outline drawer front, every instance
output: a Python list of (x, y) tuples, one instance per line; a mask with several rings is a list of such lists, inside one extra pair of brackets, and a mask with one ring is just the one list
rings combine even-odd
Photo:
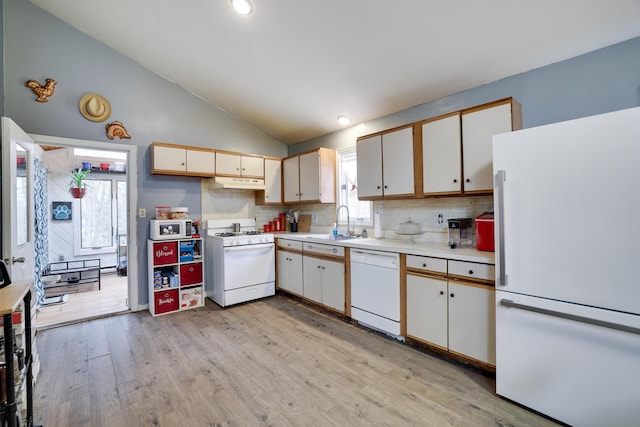
[(326, 255), (344, 257), (344, 247), (324, 244), (305, 242), (303, 249), (305, 253), (313, 253), (321, 255)]
[(179, 310), (179, 296), (177, 288), (172, 290), (165, 290), (159, 291), (154, 293), (154, 309), (155, 314), (160, 314), (172, 311)]
[(153, 244), (153, 265), (156, 266), (161, 265), (174, 264), (178, 262), (178, 242), (159, 242)]
[(452, 275), (474, 279), (495, 282), (495, 266), (490, 264), (476, 263), (462, 261), (448, 260), (448, 271), (449, 275)]
[(420, 270), (425, 271), (438, 273), (443, 274), (447, 274), (447, 260), (438, 258), (429, 257), (412, 255), (407, 255), (406, 260), (407, 268), (411, 268)]
[(285, 249), (300, 250), (300, 252), (303, 248), (303, 242), (291, 240), (283, 239), (278, 239), (278, 247), (280, 247)]
[(203, 278), (202, 269), (202, 263), (193, 263), (189, 264), (185, 264), (180, 266), (180, 282), (181, 286), (186, 286), (201, 283)]

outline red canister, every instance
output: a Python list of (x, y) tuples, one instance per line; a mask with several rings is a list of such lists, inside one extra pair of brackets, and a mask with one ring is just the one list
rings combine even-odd
[(494, 251), (494, 212), (486, 212), (475, 218), (476, 226), (476, 249), (483, 251)]

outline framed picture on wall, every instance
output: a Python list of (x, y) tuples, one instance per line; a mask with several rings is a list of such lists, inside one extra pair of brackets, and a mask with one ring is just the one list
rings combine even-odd
[(52, 220), (58, 221), (63, 220), (72, 220), (72, 202), (65, 202), (59, 201), (61, 202), (54, 201), (52, 204)]

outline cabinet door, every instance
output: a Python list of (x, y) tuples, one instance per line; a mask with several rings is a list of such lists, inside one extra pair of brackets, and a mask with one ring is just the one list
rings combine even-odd
[(456, 352), (490, 364), (495, 365), (495, 290), (491, 287), (449, 281), (449, 350)]
[(463, 188), (464, 192), (485, 191), (492, 191), (493, 187), (492, 140), (493, 135), (512, 131), (512, 123), (511, 102), (468, 113), (462, 115), (463, 172), (464, 176)]
[(318, 151), (314, 151), (299, 156), (300, 201), (311, 201), (320, 200), (320, 156)]
[(299, 295), (303, 295), (303, 258), (302, 254), (296, 253), (289, 253), (290, 263), (290, 290), (295, 293)]
[(282, 178), (281, 174), (282, 168), (282, 162), (278, 159), (264, 159), (264, 166), (265, 188), (265, 198), (264, 203), (273, 204), (282, 204)]
[(382, 148), (383, 190), (383, 196), (408, 195), (415, 195), (414, 174), (413, 135), (413, 128), (411, 127), (382, 135)]
[(296, 202), (300, 200), (299, 194), (300, 190), (299, 159), (298, 155), (293, 157), (284, 159), (282, 164), (283, 170), (284, 199), (285, 203), (290, 202)]
[(322, 265), (322, 303), (343, 313), (345, 312), (345, 268), (343, 262), (323, 260)]
[(200, 150), (186, 149), (186, 163), (187, 165), (186, 172), (202, 175), (215, 176), (215, 152), (207, 150)]
[(461, 183), (461, 138), (460, 113), (426, 123), (422, 124), (423, 171), (423, 190), (425, 194), (452, 193), (460, 193), (462, 188)]
[(382, 184), (382, 138), (379, 134), (368, 138), (357, 141), (356, 149), (357, 155), (358, 198), (362, 198), (379, 196), (383, 196)]
[(163, 145), (153, 145), (153, 161), (152, 170), (156, 171), (160, 170), (165, 171), (186, 172), (186, 149), (182, 148), (162, 146)]
[(241, 176), (241, 156), (236, 154), (224, 153), (217, 152), (215, 160), (216, 168), (216, 174), (220, 175), (224, 175)]
[(265, 174), (264, 167), (264, 158), (260, 157), (248, 156), (241, 156), (241, 175), (243, 176), (258, 177), (262, 178)]
[(302, 257), (303, 287), (303, 295), (307, 298), (322, 304), (322, 261), (312, 257), (304, 256)]
[(407, 279), (407, 306), (406, 310), (407, 320), (407, 334), (411, 336), (435, 344), (445, 349), (448, 345), (448, 324), (447, 319), (448, 315), (447, 302), (447, 280), (413, 275), (408, 274)]
[(301, 254), (293, 253), (285, 251), (278, 251), (278, 288), (284, 290), (295, 293), (299, 295), (303, 295), (302, 280), (302, 258)]

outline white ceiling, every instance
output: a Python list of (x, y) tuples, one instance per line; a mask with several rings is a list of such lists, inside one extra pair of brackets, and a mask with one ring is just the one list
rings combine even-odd
[(343, 128), (335, 119), (341, 114), (350, 116), (355, 124), (380, 117), (457, 92), (640, 36), (640, 0), (455, 0), (253, 0), (254, 12), (247, 16), (236, 15), (228, 0), (30, 0), (35, 4), (156, 73), (281, 141), (290, 145)]

